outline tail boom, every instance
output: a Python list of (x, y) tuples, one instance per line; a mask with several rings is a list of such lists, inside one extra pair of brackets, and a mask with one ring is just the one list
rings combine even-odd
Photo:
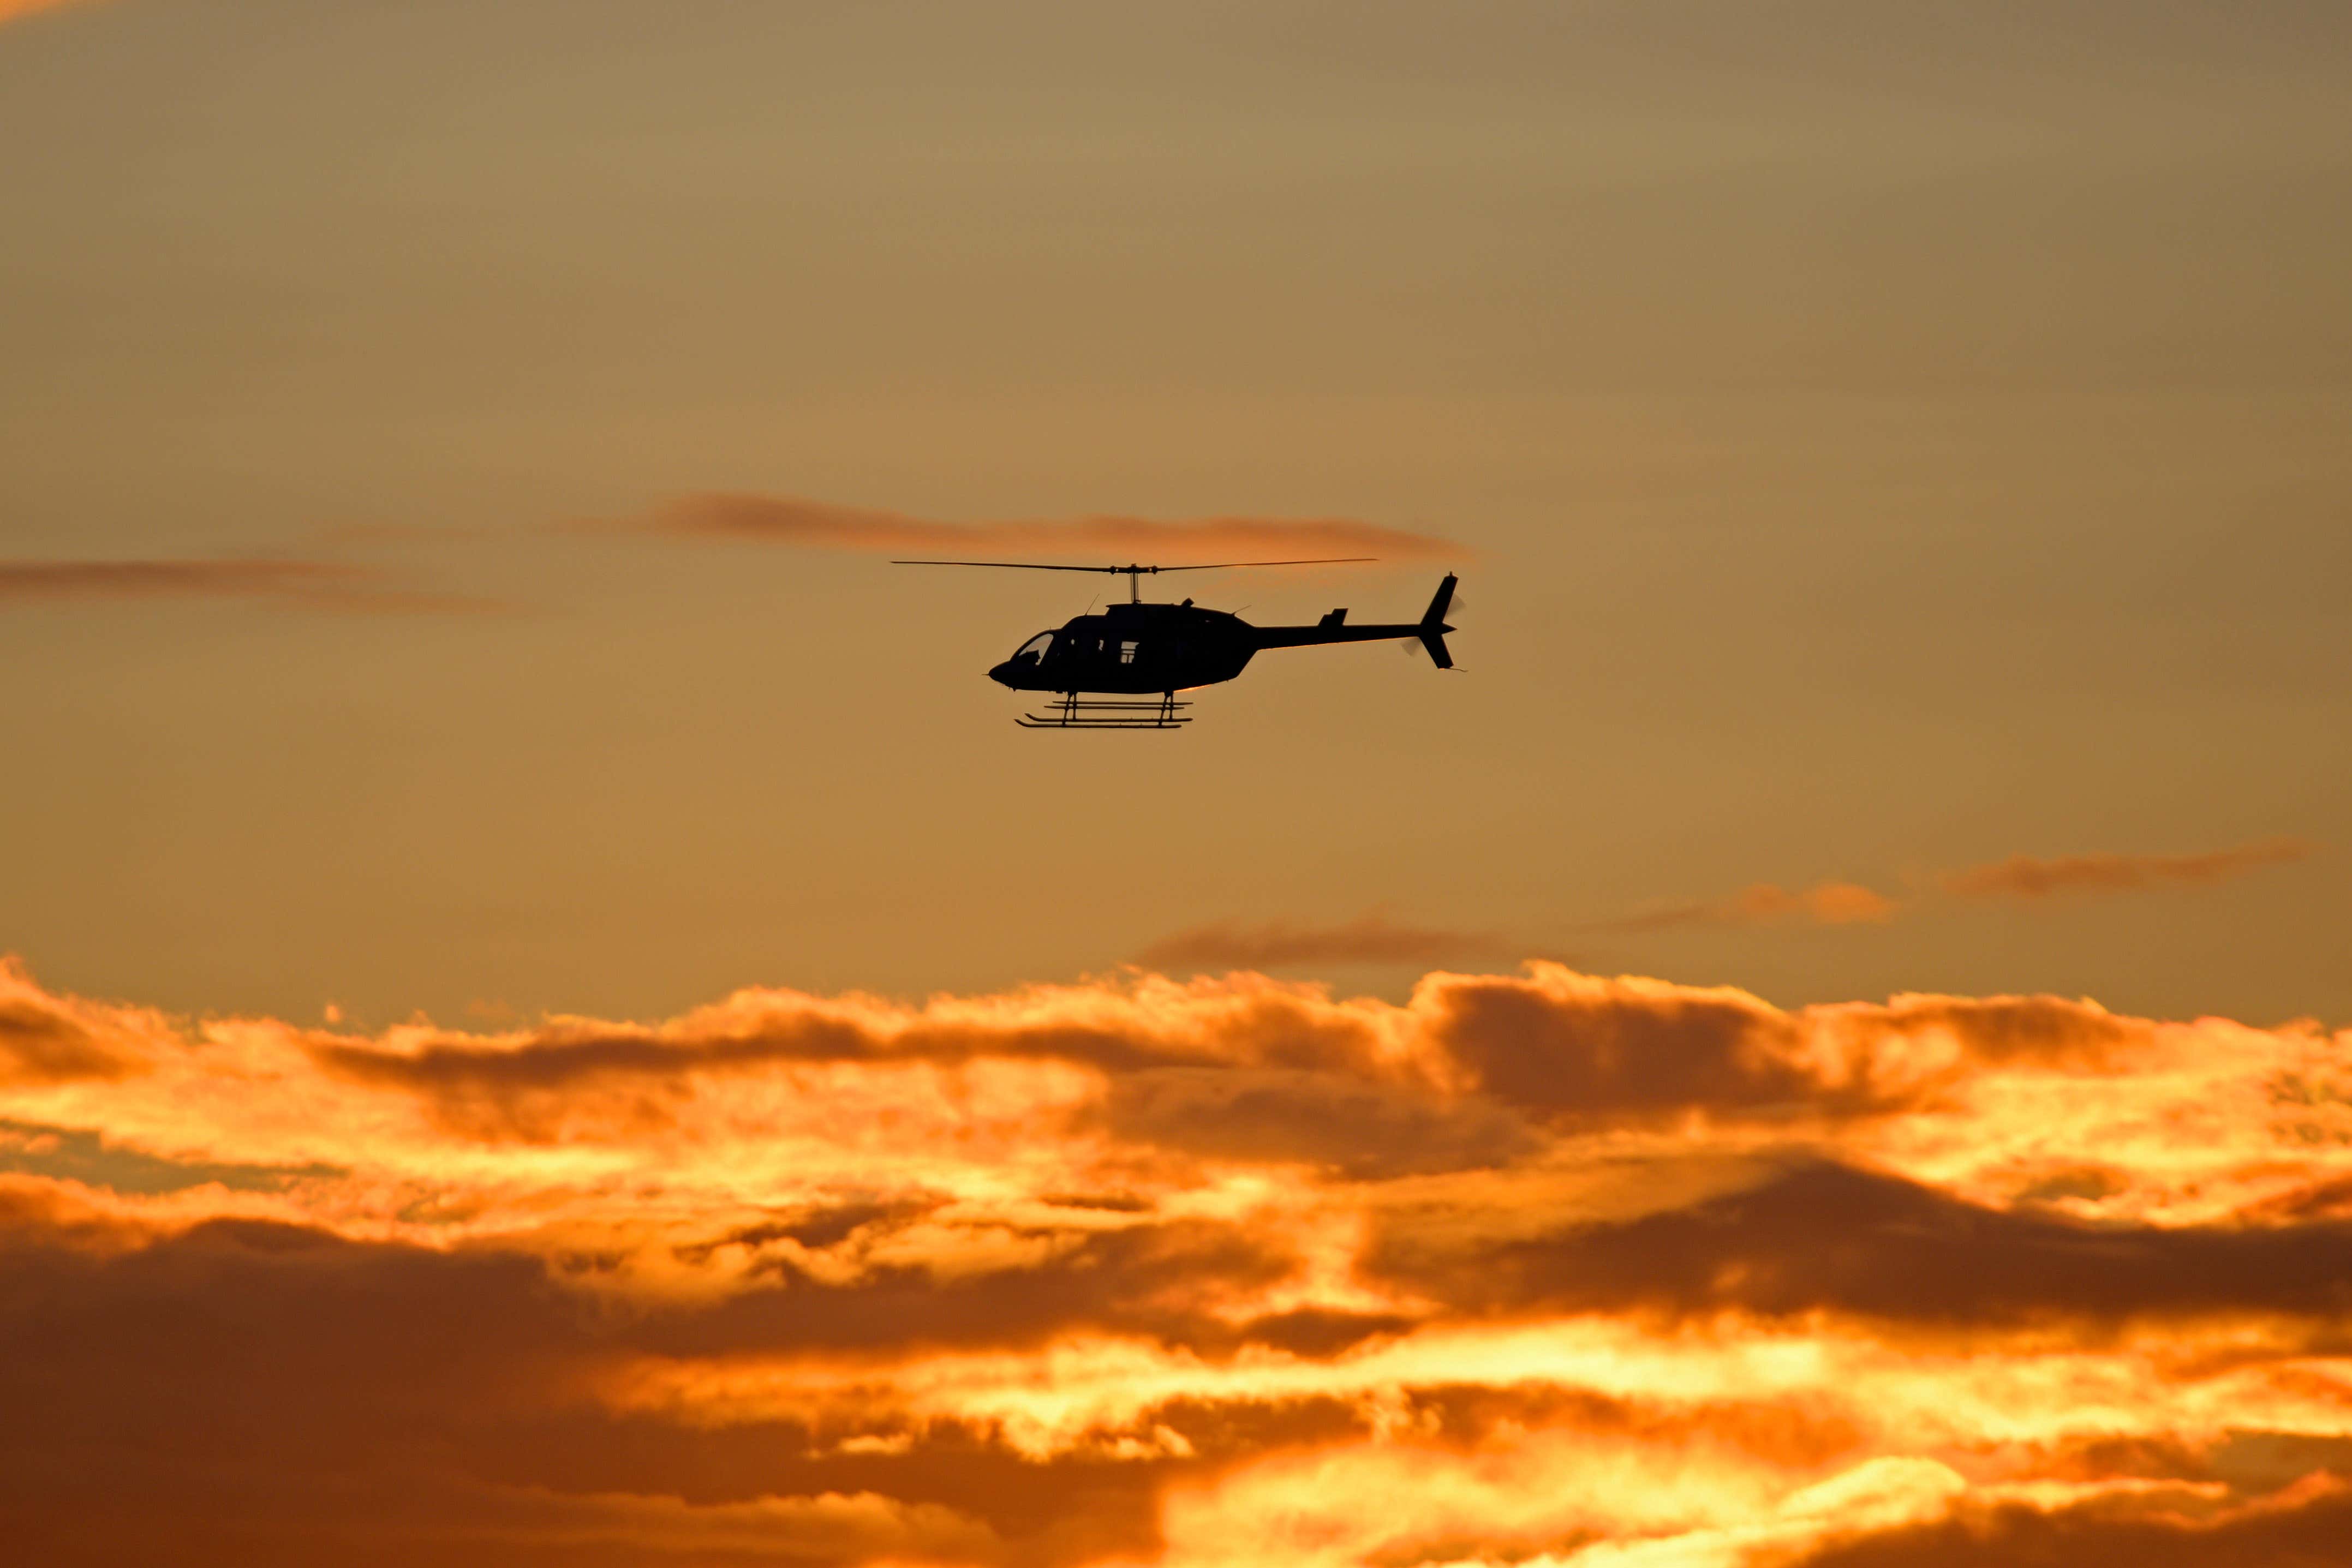
[(1314, 625), (1254, 627), (1250, 630), (1257, 650), (1334, 643), (1419, 639), (1438, 668), (1450, 669), (1454, 665), (1443, 636), (1455, 629), (1444, 622), (1458, 579), (1450, 573), (1442, 581), (1424, 616), (1418, 622), (1346, 624), (1344, 610), (1332, 612)]

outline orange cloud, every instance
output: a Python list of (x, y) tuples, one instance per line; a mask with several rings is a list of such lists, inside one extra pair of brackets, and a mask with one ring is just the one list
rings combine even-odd
[(1729, 926), (1762, 925), (1795, 918), (1816, 925), (1882, 922), (1893, 917), (1898, 907), (1895, 902), (1867, 887), (1848, 882), (1830, 881), (1796, 892), (1769, 883), (1756, 883), (1727, 898), (1668, 904), (1604, 925), (1607, 929), (1643, 931), (1696, 925)]
[(2081, 854), (2043, 859), (2020, 853), (2001, 861), (1944, 874), (1940, 883), (1947, 891), (1964, 897), (2014, 897), (2031, 899), (2067, 894), (2129, 892), (2167, 885), (2192, 885), (2216, 883), (2258, 868), (2304, 860), (2314, 852), (2312, 845), (2294, 839), (2272, 839), (2209, 852), (2178, 855)]
[(1520, 974), (1429, 974), (1398, 1004), (1243, 975), (1180, 983), (1149, 974), (925, 1002), (753, 988), (668, 1019), (352, 1030), (258, 1017), (192, 1019), (47, 990), (19, 966), (0, 968), (0, 1513), (26, 1561), (705, 1560), (1011, 1568), (1604, 1560), (1940, 1564), (1985, 1542), (2065, 1561), (2254, 1562), (2336, 1538), (2352, 1453), (2352, 1364), (2340, 1342), (2352, 1261), (2352, 1033), (2130, 1018), (2064, 998), (1906, 996), (1784, 1009), (1749, 993), (1531, 964)]
[(86, 3), (86, 0), (0, 0), (0, 24), (49, 9), (60, 8), (68, 4)]
[(1105, 555), (1178, 563), (1207, 558), (1367, 555), (1386, 559), (1462, 558), (1469, 552), (1442, 537), (1353, 519), (1223, 517), (1171, 521), (1105, 515), (1066, 520), (1020, 520), (961, 523), (928, 520), (893, 512), (783, 497), (715, 493), (688, 497), (663, 507), (635, 526), (676, 536), (740, 539), (834, 549), (971, 557), (977, 552), (1022, 552), (1089, 558)]
[(1423, 965), (1509, 956), (1517, 946), (1493, 933), (1402, 925), (1375, 913), (1350, 921), (1321, 925), (1278, 920), (1250, 924), (1228, 920), (1213, 922), (1175, 933), (1152, 944), (1138, 956), (1139, 965), (1171, 970), (1259, 969), (1347, 964)]

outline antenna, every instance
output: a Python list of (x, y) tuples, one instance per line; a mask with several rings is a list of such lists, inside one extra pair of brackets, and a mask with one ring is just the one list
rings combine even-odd
[(1371, 562), (1379, 558), (1317, 558), (1306, 559), (1265, 560), (1168, 566), (1135, 564), (1121, 566), (1091, 566), (1065, 564), (929, 559), (894, 559), (889, 564), (898, 564), (1095, 572), (1127, 575), (1130, 578), (1130, 602), (1139, 602), (1139, 575), (1189, 570), (1316, 564), (1340, 564)]

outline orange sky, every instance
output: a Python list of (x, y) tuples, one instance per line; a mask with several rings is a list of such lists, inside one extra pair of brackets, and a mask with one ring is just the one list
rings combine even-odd
[[(2352, 7), (2147, 0), (1954, 8), (1790, 0), (754, 5), (734, 0), (112, 0), (0, 14), (0, 1557), (36, 1563), (808, 1564), (814, 1568), (1872, 1568), (2335, 1563), (2352, 1533)], [(1145, 580), (1257, 622), (1407, 620), (1456, 571), (1456, 674), (1377, 645), (1268, 653), (1176, 735), (1037, 736), (984, 670), (1123, 584), (1057, 574), (898, 570), (898, 554), (1184, 562), (1347, 555), (1376, 562)]]
[[(38, 8), (0, 24), (0, 657), (12, 688), (0, 937), (58, 985), (175, 1007), (392, 1020), (480, 1006), (662, 1017), (749, 982), (917, 996), (1093, 975), (1147, 953), (1221, 963), (1189, 934), (1286, 932), (1289, 972), (1399, 998), (1420, 964), (1548, 955), (1805, 999), (2043, 988), (2160, 1015), (2352, 1019), (2352, 749), (2346, 503), (2352, 491), (2346, 14), (2340, 5), (2091, 0), (1980, 17), (1840, 1), (1414, 6), (780, 5), (564, 0), (392, 6), (322, 0), (121, 0)], [(1273, 653), (1202, 700), (1181, 741), (1070, 748), (1020, 731), (986, 668), (1118, 585), (1045, 573), (909, 571), (886, 558), (965, 550), (1150, 559), (1378, 555), (1376, 566), (1200, 575), (1171, 592), (1265, 621), (1413, 616), (1445, 570), (1463, 576), (1454, 676), (1373, 646)], [(1370, 922), (1470, 942), (1333, 945)]]

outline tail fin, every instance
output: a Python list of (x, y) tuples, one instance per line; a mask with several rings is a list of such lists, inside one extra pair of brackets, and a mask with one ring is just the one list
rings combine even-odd
[(1444, 623), (1444, 617), (1449, 607), (1457, 581), (1456, 575), (1449, 573), (1443, 580), (1419, 624), (1418, 634), (1435, 666), (1441, 669), (1454, 668), (1454, 663), (1444, 639), (1444, 634), (1454, 629)]

